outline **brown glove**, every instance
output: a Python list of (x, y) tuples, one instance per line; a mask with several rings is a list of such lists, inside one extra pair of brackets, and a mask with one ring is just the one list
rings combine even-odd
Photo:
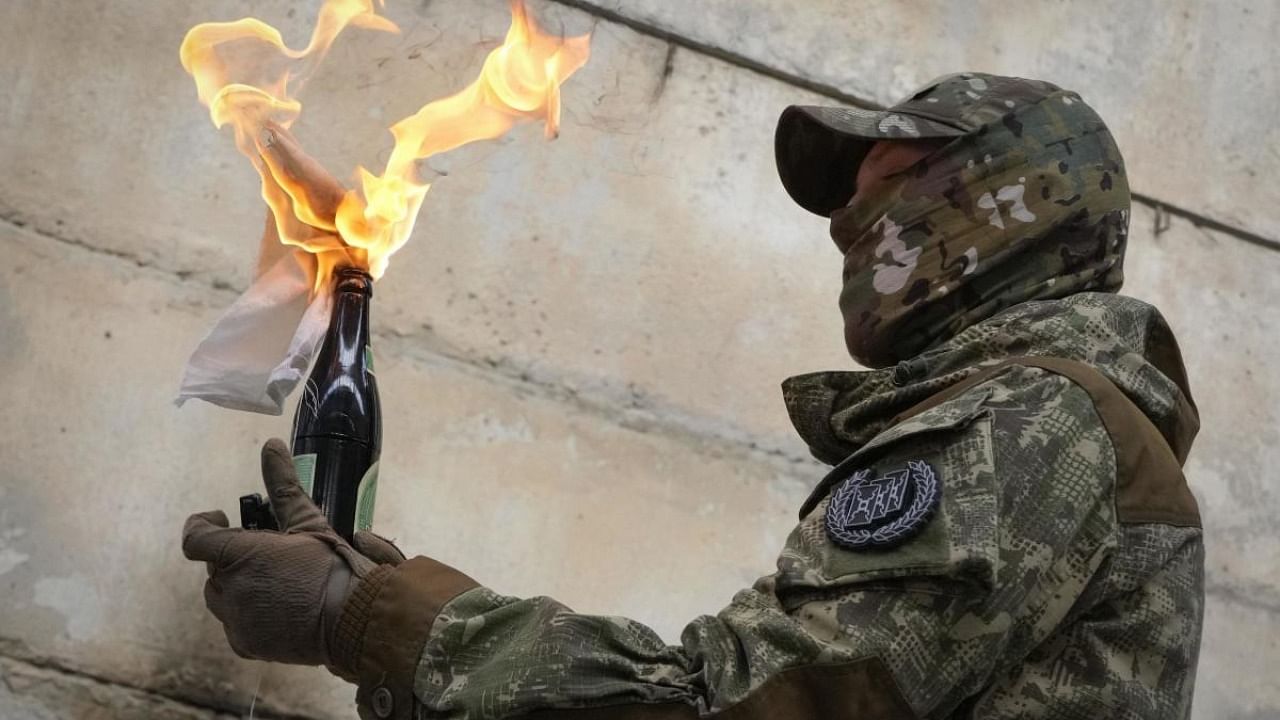
[(283, 441), (272, 439), (262, 449), (262, 471), (268, 497), (282, 532), (229, 528), (226, 515), (218, 510), (191, 515), (184, 526), (183, 551), (187, 559), (207, 562), (208, 576), (204, 591), (207, 607), (223, 624), (229, 645), (241, 657), (307, 665), (326, 664), (339, 675), (350, 675), (349, 661), (336, 645), (335, 631), (346, 600), (360, 581), (400, 563), (405, 557), (393, 544), (371, 533), (357, 533), (352, 547), (333, 530), (299, 484), (290, 454)]

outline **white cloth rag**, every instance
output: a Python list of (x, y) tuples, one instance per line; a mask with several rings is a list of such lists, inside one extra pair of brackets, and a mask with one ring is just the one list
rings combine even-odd
[(195, 349), (185, 368), (176, 402), (180, 407), (187, 399), (201, 399), (227, 408), (277, 415), (282, 413), (285, 400), (306, 373), (327, 329), (332, 301), (332, 291), (326, 290), (312, 297), (315, 260), (306, 251), (284, 247), (279, 250), (264, 245), (259, 274), (250, 287), (229, 307)]

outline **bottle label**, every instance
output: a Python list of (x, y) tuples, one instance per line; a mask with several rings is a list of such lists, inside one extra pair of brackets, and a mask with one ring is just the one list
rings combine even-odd
[(377, 486), (379, 466), (379, 462), (375, 461), (368, 469), (362, 478), (357, 490), (356, 517), (355, 527), (357, 531), (371, 529)]
[(317, 454), (313, 453), (306, 454), (294, 455), (293, 460), (294, 466), (301, 486), (304, 492), (310, 497), (313, 487)]
[(374, 360), (371, 345), (366, 344), (364, 351), (365, 369), (370, 374), (375, 374), (374, 367)]

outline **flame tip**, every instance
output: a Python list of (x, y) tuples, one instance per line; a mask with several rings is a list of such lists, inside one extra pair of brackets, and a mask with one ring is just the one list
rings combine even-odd
[[(389, 258), (408, 240), (431, 183), (418, 178), (417, 161), (474, 141), (497, 138), (519, 122), (542, 119), (548, 140), (559, 137), (560, 85), (588, 60), (590, 35), (570, 37), (545, 33), (531, 17), (523, 0), (510, 0), (512, 20), (504, 41), (489, 52), (475, 81), (453, 95), (429, 102), (390, 128), (396, 143), (381, 175), (358, 166), (354, 172), (355, 188), (344, 188), (299, 148), (286, 131), (303, 110), (293, 94), (310, 78), (340, 32), (349, 25), (377, 31), (400, 33), (398, 25), (376, 12), (386, 0), (324, 0), (308, 45), (302, 50), (289, 49), (276, 29), (255, 18), (197, 25), (187, 32), (179, 49), (182, 66), (195, 80), (199, 99), (208, 109), (215, 127), (234, 126), (237, 145), (261, 175), (261, 194), (271, 211), (280, 241), (306, 252), (312, 258), (316, 292), (321, 292), (335, 269), (348, 266), (364, 268), (375, 281), (385, 272)], [(226, 42), (253, 41), (278, 60), (250, 66), (239, 56), (218, 51)]]

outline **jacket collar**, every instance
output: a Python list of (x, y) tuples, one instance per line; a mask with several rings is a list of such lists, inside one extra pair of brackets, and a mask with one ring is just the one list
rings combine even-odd
[(1131, 298), (1105, 293), (1082, 293), (1058, 300), (1020, 303), (909, 360), (878, 370), (815, 372), (789, 378), (782, 383), (784, 401), (794, 427), (818, 460), (834, 466), (890, 427), (900, 413), (986, 367), (1015, 356), (1049, 356), (1081, 361), (1094, 366), (1116, 384), (1148, 415), (1174, 447), (1188, 447), (1199, 426), (1178, 347), (1165, 320), (1154, 307)]

